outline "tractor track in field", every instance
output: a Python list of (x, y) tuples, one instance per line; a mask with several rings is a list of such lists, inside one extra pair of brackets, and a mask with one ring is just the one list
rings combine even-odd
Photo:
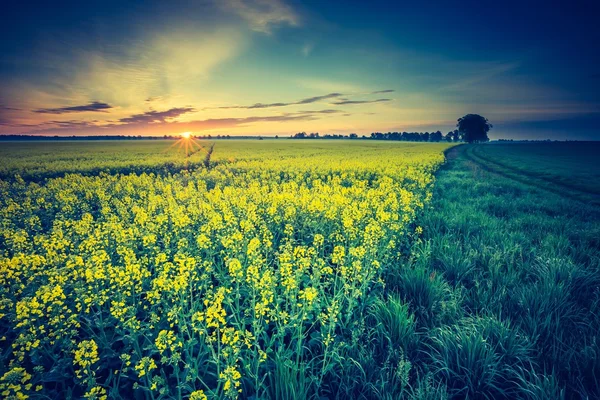
[(600, 197), (598, 194), (553, 181), (541, 178), (535, 175), (522, 170), (511, 168), (482, 156), (478, 154), (476, 150), (480, 145), (461, 145), (452, 148), (447, 154), (447, 159), (452, 159), (462, 155), (479, 168), (491, 173), (496, 174), (508, 179), (543, 190), (574, 200), (590, 205), (596, 206), (600, 206)]
[(516, 174), (525, 176), (532, 179), (537, 180), (548, 183), (548, 184), (557, 186), (561, 186), (568, 190), (577, 191), (587, 195), (598, 197), (600, 198), (600, 194), (597, 192), (583, 188), (579, 186), (575, 186), (562, 182), (558, 182), (554, 180), (546, 178), (535, 173), (531, 173), (518, 168), (507, 165), (492, 159), (481, 154), (479, 150), (482, 145), (478, 145), (472, 149), (472, 153), (481, 160), (495, 165), (499, 168), (509, 171)]

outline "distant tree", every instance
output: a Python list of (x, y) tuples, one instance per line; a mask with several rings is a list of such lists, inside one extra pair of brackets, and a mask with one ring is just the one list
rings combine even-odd
[(457, 120), (457, 127), (459, 132), (462, 136), (463, 140), (469, 143), (478, 142), (484, 142), (489, 141), (488, 134), (489, 130), (493, 127), (487, 119), (477, 114), (468, 114)]
[(351, 133), (349, 136), (350, 139), (357, 139), (358, 137), (359, 136), (355, 133)]
[(453, 132), (452, 130), (452, 140), (453, 142), (457, 142), (460, 141), (460, 134), (458, 130), (454, 130)]
[(451, 131), (449, 132), (445, 135), (445, 140), (448, 142), (452, 142), (453, 138), (453, 132)]
[(431, 132), (429, 140), (432, 142), (439, 142), (441, 141), (443, 136), (440, 130), (437, 131), (432, 133)]

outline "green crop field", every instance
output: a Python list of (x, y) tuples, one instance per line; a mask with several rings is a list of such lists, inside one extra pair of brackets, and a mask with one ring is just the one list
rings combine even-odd
[[(519, 143), (507, 144), (463, 145), (448, 152), (449, 161), (438, 173), (431, 208), (424, 211), (420, 222), (424, 230), (423, 240), (412, 247), (416, 256), (410, 268), (403, 268), (395, 271), (399, 297), (410, 304), (423, 331), (421, 361), (447, 384), (448, 392), (457, 398), (533, 398), (537, 399), (598, 398), (600, 383), (600, 349), (597, 336), (600, 329), (600, 210), (597, 196), (598, 182), (600, 145), (596, 143)], [(434, 277), (420, 287), (414, 287), (414, 276)]]
[(576, 197), (581, 196), (585, 199), (597, 202), (600, 198), (600, 145), (594, 142), (585, 143), (579, 142), (558, 143), (554, 142), (543, 142), (541, 143), (496, 143), (484, 146), (474, 146), (467, 151), (467, 155), (471, 160), (497, 172), (533, 185), (540, 185), (546, 189), (555, 190), (562, 194), (567, 194)]
[(492, 143), (468, 145), (359, 140), (207, 140), (0, 142), (0, 398), (58, 399), (62, 398), (209, 399), (228, 398), (275, 399), (591, 399), (600, 397), (600, 183), (599, 145), (595, 143)]

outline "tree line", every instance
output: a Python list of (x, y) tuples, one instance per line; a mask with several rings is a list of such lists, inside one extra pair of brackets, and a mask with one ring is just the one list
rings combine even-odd
[[(467, 114), (457, 120), (456, 129), (443, 135), (441, 131), (429, 132), (390, 132), (386, 133), (376, 132), (372, 133), (369, 137), (362, 135), (360, 139), (403, 141), (432, 142), (439, 142), (443, 141), (452, 142), (457, 142), (462, 141), (472, 143), (485, 142), (489, 140), (488, 135), (489, 130), (494, 126), (484, 117), (477, 114)], [(321, 135), (317, 133), (306, 134), (306, 132), (301, 132), (291, 136), (292, 139), (359, 139), (358, 135), (354, 133), (347, 135)]]
[(380, 140), (424, 142), (440, 142), (444, 141), (451, 142), (458, 142), (463, 140), (463, 136), (457, 129), (444, 134), (440, 130), (433, 132), (386, 132), (388, 133), (375, 132), (371, 133), (370, 136), (363, 135), (359, 137), (355, 132), (347, 135), (339, 134), (329, 134), (321, 135), (318, 133), (312, 133), (300, 132), (290, 137), (293, 139), (363, 139)]

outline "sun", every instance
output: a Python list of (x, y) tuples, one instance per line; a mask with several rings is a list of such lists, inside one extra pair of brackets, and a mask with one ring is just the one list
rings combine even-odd
[(191, 132), (184, 132), (180, 134), (181, 137), (185, 139), (189, 139), (191, 136)]

